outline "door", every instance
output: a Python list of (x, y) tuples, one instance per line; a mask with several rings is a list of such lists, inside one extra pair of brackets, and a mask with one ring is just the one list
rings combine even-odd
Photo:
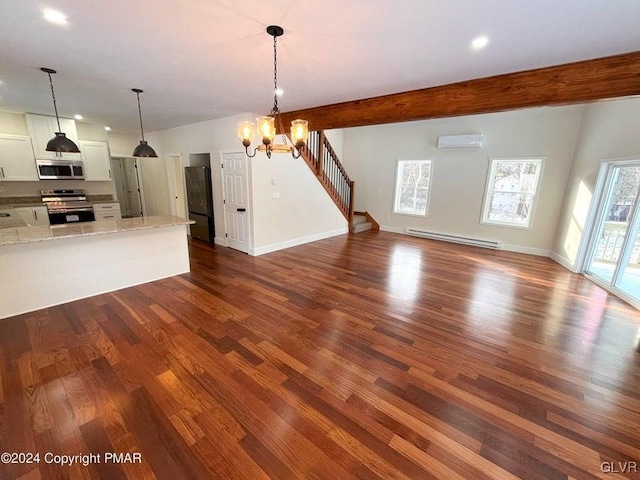
[(174, 207), (175, 215), (182, 218), (186, 218), (184, 180), (182, 171), (181, 158), (178, 154), (174, 156), (167, 156), (169, 167), (171, 170), (171, 180), (173, 185)]
[(616, 293), (620, 293), (640, 303), (640, 199), (640, 162), (620, 164), (610, 164), (603, 167), (609, 169), (604, 184), (604, 190), (597, 220), (594, 230), (595, 235), (591, 243), (591, 251), (587, 262), (586, 273), (610, 288)]
[(138, 217), (143, 216), (142, 208), (141, 195), (138, 176), (138, 169), (136, 160), (132, 158), (125, 158), (123, 161), (124, 181), (126, 194), (126, 211), (127, 216), (131, 216)]
[(0, 180), (15, 181), (39, 181), (31, 140), (29, 136), (7, 135), (0, 135)]
[(249, 248), (250, 225), (248, 207), (247, 158), (244, 153), (236, 152), (238, 153), (222, 153), (221, 156), (225, 204), (224, 202), (225, 217), (225, 221), (227, 233), (227, 245), (232, 248), (247, 253)]

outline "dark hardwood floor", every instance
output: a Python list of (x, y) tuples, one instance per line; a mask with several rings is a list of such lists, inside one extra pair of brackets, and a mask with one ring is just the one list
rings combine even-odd
[[(192, 241), (192, 273), (0, 321), (0, 452), (40, 453), (40, 464), (0, 463), (0, 479), (310, 479), (547, 479), (640, 478), (640, 313), (583, 278), (544, 258), (465, 247), (386, 233), (370, 232), (338, 237), (255, 258), (227, 249)], [(140, 463), (106, 461), (106, 452), (141, 453)], [(100, 462), (79, 456), (73, 465), (58, 465), (53, 455), (101, 454)]]

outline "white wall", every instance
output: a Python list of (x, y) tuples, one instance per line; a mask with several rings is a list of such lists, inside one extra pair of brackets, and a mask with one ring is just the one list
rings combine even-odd
[(347, 221), (326, 192), (311, 170), (302, 159), (294, 160), (290, 155), (274, 154), (270, 160), (262, 153), (251, 159), (254, 230), (254, 254), (258, 255), (348, 232)]
[[(417, 227), (436, 232), (467, 236), (504, 242), (506, 248), (547, 256), (551, 248), (578, 137), (584, 105), (562, 107), (529, 109), (509, 112), (346, 129), (344, 131), (344, 153), (341, 158), (350, 176), (356, 183), (356, 210), (368, 210), (385, 230), (404, 231), (406, 227)], [(481, 225), (480, 220), (490, 157), (546, 157), (540, 192), (531, 230)], [(396, 161), (399, 159), (430, 159), (434, 161), (429, 210), (427, 218), (392, 214)], [(441, 150), (437, 149), (437, 136), (441, 135), (483, 133), (486, 141), (482, 148)]]
[(95, 141), (100, 142), (108, 142), (108, 132), (105, 130), (103, 125), (97, 124), (81, 121), (76, 121), (76, 127), (78, 135), (79, 140)]
[(575, 158), (567, 187), (564, 205), (558, 224), (553, 248), (554, 258), (570, 268), (575, 268), (576, 261), (593, 196), (599, 170), (603, 161), (619, 158), (640, 158), (640, 137), (638, 124), (640, 119), (640, 97), (619, 100), (603, 101), (591, 104), (586, 107), (578, 144), (575, 153)]
[[(346, 232), (346, 222), (322, 187), (302, 160), (294, 160), (289, 155), (274, 154), (270, 160), (259, 154), (249, 162), (249, 181), (252, 191), (254, 225), (250, 248), (252, 254), (259, 254), (333, 234), (338, 230)], [(150, 142), (160, 156), (179, 154), (187, 166), (190, 153), (209, 153), (211, 157), (212, 179), (216, 239), (217, 243), (225, 243), (225, 233), (220, 156), (220, 151), (231, 151), (240, 152), (244, 150), (237, 136), (237, 122), (254, 119), (255, 114), (248, 113), (155, 132), (150, 135)], [(274, 199), (271, 193), (280, 193), (280, 199)], [(272, 177), (276, 184), (272, 185)]]
[(134, 150), (139, 144), (140, 138), (138, 135), (131, 135), (108, 132), (108, 140), (111, 157), (131, 157)]
[(344, 152), (344, 129), (333, 129), (331, 130), (325, 130), (324, 132), (327, 139), (340, 160), (342, 161), (343, 156)]
[(0, 133), (16, 135), (28, 135), (28, 132), (25, 115), (21, 113), (6, 112), (0, 111)]

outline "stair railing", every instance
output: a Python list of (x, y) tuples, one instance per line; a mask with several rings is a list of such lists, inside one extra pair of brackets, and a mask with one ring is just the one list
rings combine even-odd
[(355, 182), (350, 179), (345, 169), (324, 133), (324, 131), (310, 131), (306, 146), (302, 151), (303, 157), (316, 176), (329, 194), (349, 223), (349, 231), (351, 231), (353, 222), (355, 199), (354, 195), (355, 191)]

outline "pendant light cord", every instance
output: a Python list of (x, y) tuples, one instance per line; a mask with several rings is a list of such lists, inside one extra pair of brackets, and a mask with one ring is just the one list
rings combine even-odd
[(273, 113), (279, 113), (277, 94), (277, 36), (274, 36), (274, 102)]
[(136, 92), (138, 104), (139, 111), (139, 115), (141, 131), (142, 141), (144, 141), (144, 135), (142, 117), (140, 102), (140, 99), (139, 92)]
[(55, 113), (58, 127), (58, 131), (61, 132), (61, 130), (58, 113), (54, 89), (52, 81), (51, 73), (47, 72), (48, 74), (50, 85), (53, 100), (54, 108)]

